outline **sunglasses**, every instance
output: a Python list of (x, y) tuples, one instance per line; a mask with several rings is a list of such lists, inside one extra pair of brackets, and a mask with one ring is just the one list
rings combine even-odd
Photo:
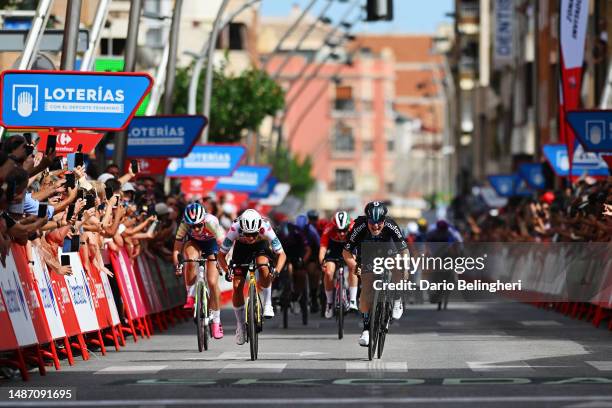
[(204, 226), (204, 224), (200, 223), (202, 224), (196, 224), (191, 227), (194, 229), (202, 229)]
[(260, 234), (257, 232), (253, 233), (245, 233), (244, 236), (250, 238), (255, 238)]
[(384, 220), (377, 222), (376, 222), (372, 220), (368, 219), (367, 221), (369, 225), (383, 226), (384, 224)]

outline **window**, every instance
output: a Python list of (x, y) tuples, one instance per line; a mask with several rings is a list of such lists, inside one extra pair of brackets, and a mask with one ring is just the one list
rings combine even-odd
[(354, 183), (353, 174), (352, 170), (348, 169), (335, 169), (335, 190), (340, 191), (354, 191)]
[(374, 149), (373, 141), (369, 140), (365, 140), (367, 141), (363, 141), (363, 149), (365, 153), (369, 153), (373, 151)]
[(355, 104), (353, 98), (352, 91), (352, 87), (348, 86), (336, 86), (336, 92), (335, 105), (333, 109), (343, 111), (351, 111), (355, 109)]
[(223, 29), (219, 34), (217, 41), (216, 48), (219, 49), (242, 50), (246, 50), (247, 34), (247, 29), (245, 24), (241, 23), (231, 23)]
[(352, 129), (343, 122), (336, 123), (334, 138), (334, 150), (340, 152), (350, 152), (354, 151), (354, 138)]
[(126, 39), (122, 38), (102, 38), (100, 45), (100, 54), (104, 56), (123, 56), (126, 43)]

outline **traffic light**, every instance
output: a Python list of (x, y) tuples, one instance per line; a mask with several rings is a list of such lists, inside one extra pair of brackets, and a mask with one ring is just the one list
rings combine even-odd
[(366, 10), (367, 14), (366, 21), (393, 21), (393, 0), (367, 0)]

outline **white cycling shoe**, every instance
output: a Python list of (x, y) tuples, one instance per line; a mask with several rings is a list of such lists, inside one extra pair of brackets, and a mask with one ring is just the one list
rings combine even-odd
[(402, 317), (403, 313), (403, 305), (400, 299), (394, 301), (392, 313), (392, 317), (394, 320), (398, 320)]
[(264, 310), (263, 315), (266, 319), (270, 319), (274, 317), (274, 309), (272, 305), (271, 304), (268, 304), (264, 305)]
[(246, 341), (246, 333), (244, 327), (244, 325), (239, 324), (236, 329), (235, 340), (237, 345), (243, 345)]
[(363, 347), (367, 347), (369, 344), (369, 332), (368, 330), (364, 330), (361, 335), (359, 339), (359, 345)]
[(351, 300), (349, 304), (349, 311), (358, 311), (357, 301)]
[(333, 316), (333, 304), (327, 303), (325, 311), (325, 318), (327, 319), (331, 319)]

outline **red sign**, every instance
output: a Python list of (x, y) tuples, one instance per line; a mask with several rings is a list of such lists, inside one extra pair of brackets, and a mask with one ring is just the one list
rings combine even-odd
[[(138, 176), (151, 176), (164, 175), (169, 164), (171, 160), (167, 159), (145, 158), (136, 159), (139, 164), (139, 171)], [(128, 167), (130, 165), (130, 161), (126, 161), (124, 168), (127, 173)]]
[[(100, 133), (70, 132), (50, 133), (57, 135), (56, 149), (57, 156), (64, 156), (70, 153), (76, 153), (79, 144), (82, 144), (82, 152), (87, 154), (91, 153), (104, 136), (104, 134)], [(46, 131), (38, 132), (40, 139), (37, 145), (37, 150), (44, 153), (47, 140), (47, 138), (50, 132)]]
[(606, 155), (602, 155), (602, 157), (606, 162), (610, 171), (610, 174), (612, 174), (612, 154), (604, 154)]
[(181, 189), (184, 194), (188, 197), (197, 196), (204, 196), (214, 189), (217, 182), (217, 178), (213, 177), (193, 177), (189, 178), (183, 178), (181, 181)]

